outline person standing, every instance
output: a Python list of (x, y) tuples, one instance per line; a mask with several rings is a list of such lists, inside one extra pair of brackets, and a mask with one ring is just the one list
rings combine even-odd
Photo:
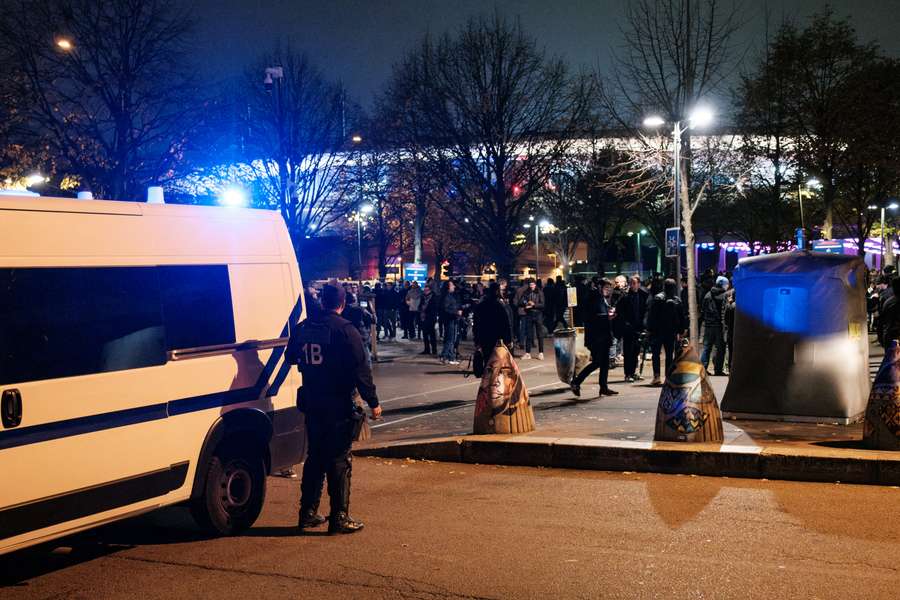
[(442, 315), (444, 322), (444, 331), (443, 350), (441, 356), (441, 364), (459, 365), (459, 361), (456, 358), (456, 344), (458, 333), (459, 321), (463, 313), (457, 293), (454, 281), (448, 281), (445, 288), (440, 304)]
[(703, 349), (701, 355), (701, 362), (708, 371), (711, 351), (715, 350), (714, 360), (715, 376), (724, 376), (725, 342), (723, 317), (729, 283), (727, 277), (719, 276), (704, 297), (701, 306), (701, 310), (704, 327), (703, 342)]
[(613, 396), (619, 394), (608, 387), (608, 377), (610, 368), (609, 359), (609, 350), (613, 343), (612, 322), (616, 317), (616, 310), (609, 303), (613, 285), (609, 280), (596, 278), (597, 289), (589, 295), (584, 313), (585, 319), (585, 342), (591, 354), (591, 362), (578, 373), (570, 385), (574, 396), (580, 396), (580, 387), (587, 376), (594, 371), (600, 369), (599, 382), (601, 395)]
[(564, 329), (570, 327), (567, 320), (568, 302), (568, 287), (561, 276), (557, 276), (554, 288), (556, 296), (554, 304), (554, 319), (551, 330), (555, 330), (557, 324), (561, 324)]
[(409, 339), (416, 339), (421, 337), (421, 325), (419, 313), (419, 308), (421, 300), (422, 292), (417, 281), (413, 281), (411, 284), (404, 301), (407, 307), (409, 312), (410, 332)]
[(653, 378), (652, 385), (662, 385), (660, 352), (664, 349), (666, 362), (666, 374), (672, 368), (676, 344), (684, 333), (687, 326), (687, 320), (679, 297), (678, 284), (674, 279), (666, 279), (663, 284), (663, 292), (653, 297), (648, 307), (647, 320), (647, 331), (650, 336), (653, 371)]
[(420, 302), (419, 309), (422, 337), (424, 345), (423, 355), (437, 355), (436, 325), (438, 318), (438, 299), (431, 285), (427, 285), (423, 288), (423, 292)]
[(412, 339), (410, 336), (411, 325), (410, 327), (410, 314), (409, 307), (406, 301), (407, 295), (410, 289), (410, 281), (404, 281), (402, 287), (399, 288), (399, 302), (398, 306), (399, 310), (399, 318), (400, 326), (403, 330), (403, 334), (401, 339), (406, 340)]
[(301, 531), (324, 524), (327, 520), (318, 513), (323, 485), (327, 478), (331, 512), (328, 519), (328, 534), (353, 533), (363, 528), (363, 524), (349, 517), (351, 468), (351, 446), (358, 414), (353, 395), (355, 389), (371, 409), (373, 418), (378, 418), (382, 412), (359, 334), (352, 324), (340, 316), (345, 307), (345, 291), (337, 286), (325, 285), (322, 294), (322, 312), (314, 318), (304, 320), (293, 332), (286, 351), (286, 358), (300, 369), (303, 379), (298, 404), (305, 417), (308, 451), (303, 470), (298, 526)]
[(523, 359), (531, 359), (532, 330), (537, 338), (538, 354), (538, 360), (544, 360), (543, 347), (542, 322), (544, 303), (544, 295), (533, 279), (529, 279), (526, 285), (525, 290), (519, 300), (520, 313), (524, 322), (524, 334), (525, 352)]
[(642, 288), (640, 278), (637, 274), (630, 278), (628, 291), (616, 305), (616, 308), (621, 325), (623, 344), (625, 382), (633, 382), (638, 379), (637, 370), (638, 360), (641, 349), (640, 339), (645, 329), (645, 318), (649, 296), (648, 292)]
[(552, 278), (548, 278), (546, 283), (543, 288), (544, 302), (543, 321), (546, 331), (551, 332), (554, 330), (555, 322), (554, 324), (556, 310), (555, 306), (557, 297), (554, 282)]
[(512, 341), (512, 330), (507, 309), (501, 299), (501, 292), (499, 283), (491, 283), (488, 291), (483, 299), (474, 309), (473, 337), (475, 344), (482, 352), (485, 362), (489, 360), (498, 342), (503, 341), (508, 347)]
[(727, 354), (727, 365), (729, 376), (732, 372), (734, 345), (734, 330), (736, 306), (736, 293), (734, 288), (731, 288), (726, 295), (726, 300), (723, 317), (723, 322), (725, 329), (725, 334)]

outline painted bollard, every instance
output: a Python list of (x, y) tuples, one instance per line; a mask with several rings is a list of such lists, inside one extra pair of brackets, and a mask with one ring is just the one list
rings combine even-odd
[(865, 446), (872, 449), (893, 450), (900, 450), (900, 347), (897, 340), (892, 340), (885, 349), (885, 355), (870, 391), (865, 415), (863, 440)]
[(487, 360), (476, 400), (473, 430), (475, 434), (484, 434), (521, 433), (533, 431), (535, 427), (534, 417), (527, 390), (517, 365), (508, 349), (503, 344), (499, 344)]
[(693, 346), (686, 342), (676, 360), (673, 368), (667, 376), (659, 398), (654, 439), (658, 441), (703, 442), (722, 442), (724, 438), (721, 414), (714, 392), (708, 380), (708, 376)]

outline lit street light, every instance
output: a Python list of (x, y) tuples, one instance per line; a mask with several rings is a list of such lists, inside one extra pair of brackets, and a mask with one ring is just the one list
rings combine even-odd
[(359, 134), (355, 134), (351, 137), (351, 141), (355, 144), (360, 144), (363, 140), (362, 136)]
[(358, 254), (359, 276), (359, 281), (361, 285), (362, 268), (361, 249), (361, 222), (364, 215), (371, 213), (375, 208), (369, 204), (364, 204), (359, 207), (356, 217), (358, 233)]
[(246, 206), (248, 200), (246, 192), (242, 189), (238, 187), (229, 187), (223, 191), (219, 200), (220, 204), (227, 206), (238, 207)]
[[(714, 119), (714, 113), (709, 107), (699, 106), (694, 109), (687, 121), (686, 125), (682, 125), (682, 120), (675, 121), (673, 128), (674, 154), (673, 184), (674, 190), (674, 215), (675, 227), (680, 229), (680, 182), (681, 140), (684, 133), (693, 128), (702, 128), (710, 125)], [(644, 119), (643, 124), (646, 128), (658, 128), (666, 124), (665, 119), (657, 115), (651, 115)], [(680, 245), (677, 250), (676, 263), (676, 281), (681, 281), (681, 274)]]
[[(880, 209), (881, 254), (881, 269), (883, 270), (885, 265), (886, 251), (885, 244), (886, 246), (885, 231), (885, 208), (883, 205)], [(898, 207), (898, 203), (893, 202), (888, 204), (886, 208), (892, 210), (896, 210)], [(880, 208), (875, 205), (869, 205), (868, 210), (876, 210)], [(890, 251), (893, 252), (893, 246)], [(811, 182), (815, 180), (810, 180)], [(808, 181), (807, 185), (809, 185)]]
[(74, 44), (69, 39), (65, 38), (59, 38), (56, 42), (57, 47), (65, 51), (69, 51), (74, 48)]
[[(543, 219), (534, 227), (535, 237), (535, 257), (536, 261), (535, 266), (535, 279), (540, 281), (539, 265), (540, 261), (539, 242), (539, 236), (541, 229), (546, 229), (550, 227), (549, 220)], [(527, 223), (523, 226), (528, 229), (531, 225)], [(533, 221), (535, 217), (531, 216), (528, 220)]]
[[(641, 236), (647, 234), (647, 229), (642, 229), (636, 233), (637, 251), (637, 261), (639, 265), (639, 270), (643, 276), (642, 250), (641, 245)], [(630, 231), (626, 234), (630, 237), (634, 236), (635, 232)]]
[[(801, 227), (805, 232), (805, 224), (803, 204), (803, 191), (802, 184), (798, 183), (798, 192), (800, 207)], [(806, 183), (807, 190), (816, 190), (820, 188), (821, 185), (817, 178), (810, 178)]]

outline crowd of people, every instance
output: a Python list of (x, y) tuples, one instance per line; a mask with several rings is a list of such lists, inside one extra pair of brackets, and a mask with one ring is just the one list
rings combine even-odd
[[(476, 346), (487, 356), (501, 339), (518, 358), (544, 360), (545, 338), (559, 327), (568, 328), (568, 284), (560, 277), (545, 280), (525, 279), (515, 283), (503, 278), (487, 283), (456, 280), (440, 282), (430, 278), (422, 285), (415, 281), (376, 283), (372, 286), (344, 282), (347, 301), (344, 316), (356, 326), (369, 349), (372, 330), (381, 341), (422, 341), (421, 355), (436, 357), (444, 365), (460, 365), (459, 344), (472, 335)], [(609, 370), (622, 366), (626, 383), (644, 379), (638, 369), (641, 357), (651, 356), (654, 385), (662, 385), (664, 357), (667, 372), (672, 364), (676, 348), (688, 331), (687, 284), (656, 275), (644, 281), (639, 275), (610, 278), (574, 276), (577, 304), (574, 310), (574, 325), (585, 326), (585, 345), (591, 352), (591, 363), (577, 375), (571, 387), (579, 395), (581, 382), (593, 371), (599, 371), (601, 394), (615, 395), (608, 383)], [(714, 375), (725, 375), (731, 363), (735, 298), (729, 275), (706, 271), (699, 280), (698, 291), (701, 325), (701, 360), (707, 369), (712, 361)], [(307, 289), (307, 310), (316, 305), (315, 284)]]

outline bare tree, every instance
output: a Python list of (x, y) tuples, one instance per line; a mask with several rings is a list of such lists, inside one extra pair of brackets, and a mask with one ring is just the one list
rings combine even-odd
[(278, 208), (284, 218), (299, 258), (304, 241), (319, 234), (345, 217), (354, 200), (348, 192), (353, 183), (352, 161), (361, 159), (364, 150), (349, 148), (345, 136), (345, 104), (343, 91), (339, 85), (328, 82), (305, 56), (290, 49), (278, 49), (261, 58), (247, 72), (245, 79), (246, 109), (243, 114), (247, 143), (247, 157), (262, 175), (258, 180), (259, 189), (267, 203)]
[(461, 230), (468, 231), (487, 247), (500, 274), (510, 274), (519, 250), (511, 243), (519, 231), (524, 213), (536, 192), (543, 187), (552, 168), (571, 146), (575, 130), (586, 109), (585, 82), (580, 78), (571, 77), (563, 61), (547, 57), (518, 25), (511, 25), (499, 16), (471, 21), (456, 35), (435, 41), (428, 37), (396, 67), (386, 96), (397, 109), (393, 121), (405, 147), (423, 158), (447, 193), (434, 198)]
[(184, 164), (184, 151), (190, 135), (201, 122), (202, 101), (187, 57), (192, 23), (186, 12), (163, 0), (124, 0), (113, 2), (98, 0), (9, 0), (0, 15), (0, 53), (16, 73), (7, 81), (18, 85), (17, 94), (26, 99), (28, 144), (47, 147), (62, 167), (102, 196), (119, 199), (140, 199), (146, 186), (170, 179)]
[[(724, 11), (719, 0), (636, 0), (629, 3), (624, 31), (624, 53), (619, 57), (614, 75), (606, 86), (604, 97), (606, 107), (618, 122), (634, 134), (635, 125), (647, 114), (660, 114), (670, 123), (682, 122), (686, 125), (691, 112), (715, 93), (727, 75), (731, 59), (731, 40), (737, 28), (736, 8)], [(680, 152), (683, 160), (676, 167), (680, 173), (680, 189), (676, 190), (681, 212), (681, 225), (687, 247), (688, 291), (691, 339), (697, 341), (699, 329), (696, 290), (696, 266), (694, 262), (694, 237), (692, 217), (706, 190), (706, 186), (692, 187), (690, 163), (692, 154), (691, 133), (689, 128), (682, 137)], [(639, 160), (636, 165), (642, 178), (649, 173), (645, 161)], [(651, 141), (641, 136), (633, 136), (649, 145)], [(659, 177), (665, 177), (665, 171), (659, 171)]]

